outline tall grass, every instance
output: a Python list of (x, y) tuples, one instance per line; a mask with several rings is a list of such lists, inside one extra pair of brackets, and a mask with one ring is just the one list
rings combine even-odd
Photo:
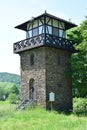
[(46, 111), (43, 109), (38, 107), (31, 109), (29, 109), (21, 111), (16, 111), (14, 110), (14, 106), (10, 106), (7, 101), (6, 103), (0, 102), (0, 130), (87, 130), (87, 118), (86, 116), (82, 116), (80, 117), (73, 114), (67, 115), (63, 113), (61, 113), (61, 114), (54, 111)]

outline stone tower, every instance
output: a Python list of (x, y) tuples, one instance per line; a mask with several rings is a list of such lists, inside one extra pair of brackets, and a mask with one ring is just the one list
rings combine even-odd
[(34, 17), (28, 21), (15, 27), (16, 28), (23, 30), (26, 32), (26, 39), (18, 42), (14, 44), (14, 53), (19, 54), (20, 56), (21, 76), (21, 96), (22, 100), (31, 100), (36, 101), (37, 104), (47, 109), (51, 109), (51, 107), (49, 99), (49, 93), (52, 92), (55, 94), (55, 100), (53, 103), (53, 109), (58, 110), (64, 111), (68, 111), (72, 109), (72, 85), (71, 76), (67, 73), (71, 71), (70, 61), (71, 57), (71, 56), (75, 51), (74, 47), (73, 46), (73, 41), (66, 39), (66, 30), (76, 26), (76, 25), (70, 22), (54, 16), (45, 12), (45, 13), (37, 17)]

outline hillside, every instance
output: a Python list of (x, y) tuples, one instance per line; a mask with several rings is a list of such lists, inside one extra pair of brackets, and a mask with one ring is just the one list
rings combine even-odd
[(20, 76), (16, 74), (9, 73), (5, 72), (0, 72), (0, 82), (8, 82), (17, 84), (18, 87), (20, 84)]

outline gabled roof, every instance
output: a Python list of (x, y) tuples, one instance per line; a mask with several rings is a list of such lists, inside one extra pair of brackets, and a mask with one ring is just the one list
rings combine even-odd
[(15, 27), (16, 28), (26, 31), (27, 29), (27, 23), (32, 22), (34, 20), (36, 20), (44, 16), (48, 16), (49, 17), (57, 20), (61, 22), (64, 22), (65, 24), (65, 28), (66, 30), (77, 26), (77, 25), (71, 22), (65, 20), (61, 18), (55, 16), (47, 13), (46, 12), (36, 17), (34, 17), (28, 21), (25, 22)]

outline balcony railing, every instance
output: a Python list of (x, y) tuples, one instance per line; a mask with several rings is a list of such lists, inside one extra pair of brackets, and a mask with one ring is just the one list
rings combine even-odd
[(55, 36), (52, 36), (47, 34), (46, 36), (46, 40), (45, 41), (47, 45), (49, 45), (59, 48), (67, 50), (75, 51), (73, 44), (74, 45), (75, 44), (74, 41), (64, 38)]
[(20, 53), (22, 51), (28, 50), (33, 48), (45, 45), (54, 47), (63, 49), (73, 51), (75, 51), (74, 46), (73, 48), (74, 42), (71, 40), (70, 40), (63, 38), (58, 37), (47, 34), (45, 35), (46, 34), (43, 34), (30, 38), (20, 41), (16, 43), (14, 43), (14, 53)]

